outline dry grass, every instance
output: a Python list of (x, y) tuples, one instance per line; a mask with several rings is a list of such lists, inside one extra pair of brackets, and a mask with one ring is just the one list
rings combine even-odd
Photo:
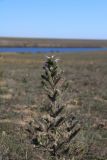
[[(44, 59), (45, 59), (43, 54), (34, 54), (36, 55), (28, 54), (16, 54), (1, 54), (0, 59), (0, 136), (4, 130), (8, 138), (13, 136), (13, 140), (9, 138), (8, 142), (4, 140), (3, 145), (12, 149), (9, 151), (11, 159), (19, 159), (15, 157), (23, 158), (24, 160), (26, 151), (32, 153), (31, 160), (35, 159), (35, 153), (29, 143), (29, 141), (25, 131), (25, 127), (28, 122), (38, 115), (41, 116), (42, 114), (39, 109), (39, 105), (43, 105), (45, 96), (42, 93), (42, 89), (40, 85), (40, 76)], [(103, 52), (82, 53), (78, 54), (60, 54), (56, 55), (61, 58), (61, 67), (65, 70), (65, 74), (66, 78), (70, 81), (70, 85), (69, 89), (64, 98), (64, 100), (68, 101), (68, 112), (73, 111), (77, 116), (83, 125), (83, 131), (86, 132), (87, 143), (90, 144), (90, 140), (92, 137), (92, 144), (89, 151), (90, 154), (85, 157), (84, 160), (106, 160), (107, 154), (107, 99), (107, 51)], [(18, 146), (20, 142), (21, 137), (23, 137), (22, 140), (21, 146), (23, 146), (23, 151), (19, 149), (16, 155), (12, 155), (17, 152), (12, 148), (17, 139)], [(25, 149), (26, 144), (24, 143), (27, 139), (27, 149)], [(23, 135), (19, 136), (20, 132)], [(19, 129), (22, 128), (22, 131)]]

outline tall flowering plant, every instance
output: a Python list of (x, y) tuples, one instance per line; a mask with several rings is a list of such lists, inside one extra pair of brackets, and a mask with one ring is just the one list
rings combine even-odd
[(38, 118), (35, 122), (33, 126), (33, 131), (30, 127), (29, 129), (30, 133), (34, 134), (33, 135), (32, 142), (35, 146), (35, 147), (39, 149), (47, 155), (48, 159), (57, 160), (63, 160), (67, 159), (68, 160), (72, 159), (72, 155), (71, 146), (73, 138), (75, 137), (80, 130), (80, 125), (79, 127), (78, 122), (73, 114), (69, 113), (66, 114), (66, 103), (64, 103), (62, 98), (65, 91), (68, 87), (68, 83), (66, 82), (64, 78), (63, 71), (59, 68), (58, 63), (59, 59), (57, 59), (53, 56), (49, 56), (51, 57), (47, 57), (46, 61), (43, 67), (43, 72), (41, 76), (41, 83), (45, 91), (45, 93), (49, 101), (48, 107), (47, 105), (45, 109), (43, 116)]

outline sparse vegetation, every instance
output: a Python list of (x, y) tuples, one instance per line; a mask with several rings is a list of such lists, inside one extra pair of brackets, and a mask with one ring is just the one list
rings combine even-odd
[[(0, 84), (0, 88), (2, 91), (0, 99), (0, 158), (4, 160), (30, 160), (39, 160), (38, 153), (38, 149), (33, 146), (30, 142), (31, 137), (28, 137), (28, 133), (25, 130), (27, 124), (35, 118), (42, 117), (44, 113), (42, 106), (44, 106), (46, 97), (44, 93), (41, 93), (40, 79), (41, 67), (43, 63), (44, 54), (29, 55), (31, 54), (0, 54), (3, 56), (0, 60), (0, 69), (1, 75)], [(61, 59), (61, 68), (64, 68), (65, 72), (64, 75), (70, 84), (66, 93), (66, 96), (64, 96), (64, 102), (67, 102), (66, 109), (69, 114), (72, 113), (78, 117), (78, 119), (82, 124), (82, 132), (79, 132), (75, 139), (74, 144), (80, 146), (81, 150), (85, 148), (84, 153), (77, 159), (81, 158), (81, 160), (107, 160), (107, 135), (107, 104), (106, 97), (107, 75), (107, 51), (104, 52), (98, 52), (74, 54), (59, 54)]]

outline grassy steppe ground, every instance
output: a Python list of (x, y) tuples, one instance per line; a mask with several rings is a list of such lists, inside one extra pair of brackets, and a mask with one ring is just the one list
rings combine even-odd
[[(43, 105), (44, 97), (40, 83), (40, 74), (41, 76), (43, 62), (45, 61), (45, 54), (34, 54), (4, 53), (0, 53), (0, 155), (3, 160), (33, 160), (38, 159), (36, 151), (30, 143), (29, 138), (25, 130), (27, 123), (39, 114), (41, 115), (39, 108), (40, 105)], [(85, 138), (85, 144), (87, 148), (89, 147), (88, 152), (84, 155), (83, 160), (107, 160), (107, 51), (103, 52), (89, 52), (85, 53), (65, 54), (56, 54), (61, 59), (60, 64), (65, 72), (65, 76), (70, 82), (70, 86), (65, 98), (67, 102), (67, 109), (72, 112), (74, 112), (80, 121), (84, 132)]]

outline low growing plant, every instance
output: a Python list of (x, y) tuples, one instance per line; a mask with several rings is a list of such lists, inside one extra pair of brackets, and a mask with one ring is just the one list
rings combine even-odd
[(53, 56), (49, 56), (51, 57), (47, 57), (46, 61), (43, 67), (43, 74), (41, 75), (41, 79), (42, 79), (41, 83), (45, 91), (45, 94), (49, 101), (48, 105), (44, 107), (44, 112), (43, 116), (39, 117), (32, 122), (31, 121), (27, 130), (32, 138), (32, 142), (36, 149), (37, 148), (42, 153), (40, 154), (44, 156), (41, 158), (45, 160), (45, 156), (49, 158), (46, 158), (47, 159), (52, 160), (70, 160), (75, 159), (72, 157), (74, 157), (71, 145), (72, 145), (74, 139), (80, 130), (80, 126), (78, 122), (73, 114), (66, 111), (67, 106), (65, 102), (63, 102), (63, 97), (65, 92), (69, 86), (68, 81), (67, 83), (64, 77), (63, 72), (59, 67), (58, 64), (59, 59), (57, 59)]

